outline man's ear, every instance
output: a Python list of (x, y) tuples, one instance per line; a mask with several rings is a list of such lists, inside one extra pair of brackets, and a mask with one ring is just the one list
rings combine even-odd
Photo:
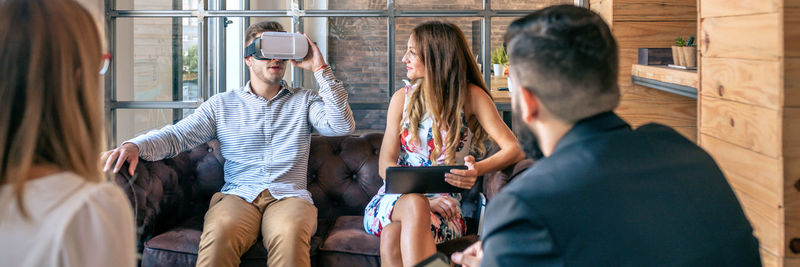
[(245, 62), (248, 67), (251, 68), (252, 68), (252, 61), (253, 57), (251, 56), (249, 56), (245, 58)]
[(537, 98), (533, 92), (527, 88), (521, 87), (520, 94), (521, 97), (520, 102), (520, 110), (522, 114), (522, 118), (525, 123), (531, 123), (538, 115), (539, 110), (539, 106), (537, 100)]

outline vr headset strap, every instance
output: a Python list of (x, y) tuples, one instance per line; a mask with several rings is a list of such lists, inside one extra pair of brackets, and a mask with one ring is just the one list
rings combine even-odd
[(261, 39), (262, 38), (258, 37), (254, 39), (252, 43), (245, 48), (244, 54), (244, 58), (246, 58), (251, 55), (257, 58), (257, 59), (261, 59), (262, 58), (260, 54), (261, 49), (260, 45), (261, 43)]

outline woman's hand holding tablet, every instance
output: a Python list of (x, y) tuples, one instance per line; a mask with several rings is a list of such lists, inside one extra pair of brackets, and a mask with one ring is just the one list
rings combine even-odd
[(478, 173), (475, 167), (475, 158), (472, 156), (467, 156), (464, 158), (465, 162), (466, 170), (462, 169), (454, 169), (450, 170), (450, 173), (445, 174), (445, 181), (450, 184), (457, 187), (464, 189), (470, 189), (475, 183), (477, 179)]

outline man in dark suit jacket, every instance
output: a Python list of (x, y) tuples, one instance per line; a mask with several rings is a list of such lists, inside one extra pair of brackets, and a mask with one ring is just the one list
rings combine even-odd
[(465, 251), (453, 255), (454, 262), (471, 266), (533, 266), (542, 265), (565, 266), (760, 266), (758, 243), (735, 195), (712, 158), (699, 147), (666, 126), (651, 123), (635, 130), (611, 111), (619, 104), (617, 46), (608, 27), (596, 13), (574, 6), (557, 6), (541, 10), (514, 22), (506, 36), (510, 58), (515, 112), (535, 135), (545, 158), (511, 182), (490, 203), (486, 212), (482, 240)]

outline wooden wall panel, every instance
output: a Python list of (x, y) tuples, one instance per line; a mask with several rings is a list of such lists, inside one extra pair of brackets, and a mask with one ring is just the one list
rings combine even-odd
[[(785, 107), (783, 111), (783, 155), (787, 157), (794, 156), (800, 157), (800, 107)], [(800, 180), (800, 172), (798, 172), (796, 178)]]
[(697, 143), (697, 133), (698, 135), (697, 127), (694, 126), (690, 127), (673, 126), (672, 128), (683, 136), (695, 143)]
[[(763, 203), (774, 203), (776, 199), (780, 201), (780, 194), (783, 184), (779, 160), (757, 153), (748, 150), (705, 134), (701, 132), (699, 137), (704, 149), (714, 158), (716, 162), (725, 173), (737, 176), (743, 179), (749, 179), (749, 183), (736, 182), (744, 186), (753, 186), (752, 190), (748, 189), (747, 192), (757, 192), (761, 191), (776, 192), (775, 197), (760, 199)], [(753, 197), (759, 196), (754, 193)]]
[(695, 21), (697, 18), (697, 0), (637, 0), (619, 1), (613, 7), (614, 21), (641, 21), (668, 20), (672, 21), (676, 20)]
[(778, 267), (782, 266), (781, 259), (777, 256), (774, 254), (767, 251), (762, 248), (759, 250), (762, 262), (762, 266), (765, 267)]
[(787, 57), (800, 57), (800, 2), (796, 0), (786, 0), (786, 7), (784, 10), (784, 25), (785, 35), (784, 39), (785, 55)]
[[(787, 206), (786, 217), (786, 239), (800, 238), (800, 0), (785, 0), (784, 21), (785, 39), (785, 53), (784, 68), (785, 86), (784, 103), (785, 107), (784, 114), (784, 145), (785, 161), (784, 166), (785, 180), (784, 200)], [(787, 251), (787, 255), (795, 258), (787, 258), (787, 265), (800, 266), (800, 255)]]
[[(788, 246), (789, 241), (795, 238), (800, 238), (800, 0), (785, 0), (784, 19), (784, 27), (785, 32), (784, 43), (785, 54), (784, 65), (785, 90), (784, 99), (784, 122), (783, 142), (784, 148), (784, 201), (786, 205), (785, 218), (785, 246)], [(800, 266), (800, 255), (787, 249), (785, 266)]]
[(701, 94), (705, 96), (712, 96), (770, 108), (776, 110), (780, 108), (779, 97), (782, 89), (779, 75), (780, 71), (780, 63), (776, 61), (742, 60), (731, 59), (704, 58), (702, 65), (702, 87)]
[(784, 259), (783, 266), (788, 266), (795, 267), (800, 266), (800, 258), (795, 257), (787, 258), (789, 257), (785, 258)]
[(609, 27), (613, 27), (613, 9), (612, 5), (614, 0), (590, 0), (590, 9), (600, 14), (609, 26)]
[(744, 15), (764, 13), (778, 13), (782, 5), (782, 0), (770, 0), (748, 1), (715, 0), (714, 0), (701, 0), (701, 17), (703, 18), (727, 16)]
[(698, 100), (692, 98), (671, 93), (647, 87), (645, 86), (633, 85), (621, 88), (623, 95), (622, 101), (648, 101), (652, 102), (654, 101), (676, 103), (676, 102), (683, 103), (691, 102), (693, 103)]
[[(793, 177), (794, 183), (787, 183), (784, 190), (784, 194), (786, 206), (785, 205), (784, 232), (784, 248), (786, 257), (800, 258), (800, 254), (793, 252), (790, 248), (790, 243), (792, 239), (800, 238), (800, 202), (800, 194), (796, 186), (797, 175)], [(796, 170), (800, 164), (800, 157), (794, 157), (785, 161), (785, 166), (791, 166), (788, 164), (793, 164)]]
[[(785, 180), (784, 200), (787, 206), (786, 217), (786, 239), (800, 238), (800, 0), (785, 0), (784, 20), (785, 40), (785, 51), (784, 68), (785, 86), (784, 103), (785, 107), (784, 114), (784, 151), (785, 157), (784, 170)], [(787, 258), (786, 265), (800, 266), (800, 255), (789, 251), (786, 255), (794, 258)]]
[(621, 88), (623, 95), (623, 101), (653, 101), (655, 100), (667, 102), (696, 102), (696, 99), (667, 92), (643, 86), (635, 85), (631, 84), (630, 86), (626, 86)]
[(784, 77), (785, 81), (784, 96), (784, 106), (789, 107), (800, 107), (800, 58), (786, 58), (784, 61)]
[(616, 111), (622, 117), (631, 124), (637, 127), (650, 122), (654, 122), (664, 124), (671, 127), (696, 127), (697, 113), (697, 109), (696, 104), (693, 100), (684, 102), (668, 102), (656, 100), (650, 101), (622, 101)]
[(777, 207), (773, 206), (768, 206), (748, 195), (740, 191), (734, 190), (736, 195), (744, 210), (746, 217), (750, 222), (754, 230), (754, 234), (759, 241), (760, 247), (775, 255), (783, 255), (784, 251), (783, 246), (783, 234), (781, 230), (782, 218), (781, 210)]
[[(800, 73), (793, 58), (800, 58), (800, 11), (800, 0), (699, 0), (701, 21), (700, 30), (701, 77), (700, 100), (700, 144), (715, 157), (734, 188), (759, 236), (763, 266), (800, 266), (800, 257), (787, 248), (789, 240), (800, 236), (800, 158), (800, 109), (791, 107), (800, 107), (800, 95), (796, 89), (795, 72)], [(725, 122), (733, 117), (735, 127)]]
[(765, 177), (760, 177), (763, 179), (755, 180), (757, 179), (746, 178), (732, 172), (723, 169), (724, 174), (732, 188), (736, 191), (750, 196), (756, 200), (766, 205), (778, 207), (782, 205), (782, 200), (780, 197), (782, 188), (778, 185), (775, 185), (777, 179), (772, 179)]
[(781, 153), (780, 135), (781, 117), (778, 111), (731, 101), (722, 100), (711, 97), (704, 97), (701, 108), (703, 112), (700, 119), (700, 132), (737, 145), (752, 151), (758, 152), (777, 159)]
[[(784, 171), (784, 178), (783, 199), (786, 210), (785, 213), (785, 238), (787, 247), (790, 240), (794, 238), (800, 238), (800, 108), (785, 108), (783, 114), (783, 127)], [(786, 257), (800, 257), (800, 255), (787, 250)]]
[(704, 18), (702, 24), (702, 32), (700, 36), (700, 50), (704, 58), (727, 58), (771, 60), (775, 61), (779, 60), (783, 53), (779, 23), (779, 14), (775, 13), (757, 15), (713, 18)]
[[(705, 134), (701, 133), (700, 138), (704, 147), (713, 157), (725, 173), (729, 180), (733, 177), (738, 176), (752, 180), (771, 184), (766, 188), (780, 188), (781, 181), (775, 179), (780, 173), (780, 163), (777, 159), (773, 159), (728, 143)], [(746, 190), (734, 190), (745, 211), (749, 220), (753, 226), (760, 243), (761, 247), (775, 255), (782, 255), (783, 243), (781, 226), (783, 222), (782, 213), (780, 206), (768, 204), (764, 201), (746, 193)]]
[[(696, 34), (697, 30), (697, 25), (695, 21), (645, 21), (641, 22), (615, 22), (613, 32), (620, 49), (632, 49), (652, 47), (656, 48), (660, 47), (664, 48), (669, 47), (673, 44), (676, 37), (681, 37), (686, 38)], [(636, 54), (632, 54), (633, 58), (636, 59)], [(626, 68), (630, 70), (630, 65)]]
[[(783, 238), (783, 247), (785, 259), (795, 259), (788, 262), (796, 263), (800, 263), (800, 254), (796, 253), (791, 250), (790, 244), (792, 239), (800, 238), (800, 226), (797, 225), (797, 221), (790, 222), (788, 215), (785, 219), (785, 223), (784, 227), (785, 235)], [(796, 212), (796, 210), (792, 211), (786, 210), (786, 212)], [(785, 265), (788, 266), (800, 266), (800, 265)]]
[(785, 9), (792, 8), (800, 8), (800, 0), (784, 0), (783, 6), (784, 4)]

